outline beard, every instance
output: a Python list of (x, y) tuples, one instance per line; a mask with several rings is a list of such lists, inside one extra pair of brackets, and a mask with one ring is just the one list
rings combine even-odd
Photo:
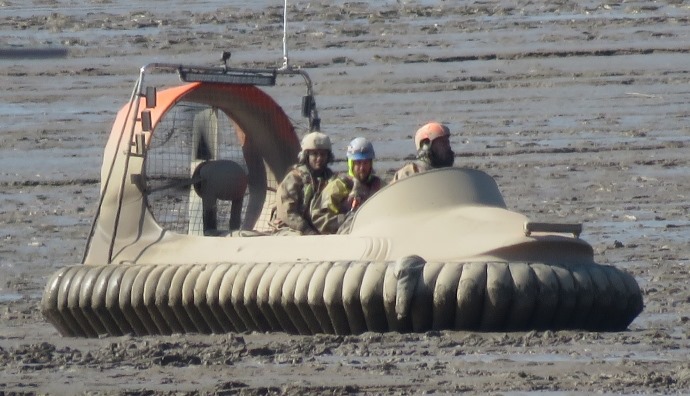
[(441, 155), (436, 155), (431, 153), (429, 160), (431, 165), (436, 168), (450, 167), (454, 165), (455, 153), (451, 150), (449, 150)]

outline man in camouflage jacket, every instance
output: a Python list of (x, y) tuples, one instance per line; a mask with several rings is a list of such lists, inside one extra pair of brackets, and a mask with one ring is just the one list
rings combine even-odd
[(419, 129), (415, 135), (415, 145), (418, 151), (417, 160), (406, 164), (399, 170), (394, 175), (392, 182), (396, 181), (414, 174), (437, 168), (450, 167), (454, 164), (454, 158), (455, 154), (450, 145), (450, 132), (448, 127), (442, 124), (435, 122), (430, 122)]
[(298, 163), (291, 168), (278, 187), (277, 196), (276, 217), (273, 222), (274, 227), (279, 234), (286, 234), (313, 235), (319, 233), (312, 223), (311, 214), (311, 208), (314, 202), (328, 182), (333, 177), (333, 173), (327, 165), (333, 161), (330, 137), (320, 132), (311, 132), (302, 139), (301, 145), (302, 149), (298, 156)]

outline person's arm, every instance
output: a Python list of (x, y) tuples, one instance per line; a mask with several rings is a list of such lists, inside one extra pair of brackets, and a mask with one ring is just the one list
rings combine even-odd
[(321, 234), (335, 234), (345, 218), (345, 213), (343, 213), (342, 206), (347, 199), (349, 194), (349, 190), (345, 182), (339, 178), (335, 178), (328, 183), (320, 195), (316, 197), (311, 212), (311, 219), (312, 223)]
[(414, 162), (410, 162), (405, 165), (399, 170), (395, 173), (393, 179), (390, 183), (393, 183), (404, 178), (420, 172), (418, 165)]
[(303, 208), (304, 192), (304, 181), (298, 172), (291, 171), (287, 174), (279, 186), (277, 193), (278, 197), (277, 214), (278, 219), (286, 226), (303, 234), (316, 234), (317, 232), (304, 217), (305, 208)]

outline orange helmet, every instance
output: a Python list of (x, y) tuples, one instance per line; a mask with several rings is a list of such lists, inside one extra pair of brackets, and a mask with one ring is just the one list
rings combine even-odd
[(425, 140), (429, 140), (431, 143), (435, 138), (446, 136), (450, 136), (450, 132), (448, 127), (440, 123), (436, 122), (430, 122), (418, 129), (415, 135), (415, 143), (417, 150), (421, 149), (422, 142)]

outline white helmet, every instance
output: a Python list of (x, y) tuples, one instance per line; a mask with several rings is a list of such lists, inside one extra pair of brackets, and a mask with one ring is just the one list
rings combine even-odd
[(372, 143), (363, 137), (358, 137), (353, 139), (348, 146), (346, 155), (349, 160), (360, 160), (375, 159), (375, 152)]

